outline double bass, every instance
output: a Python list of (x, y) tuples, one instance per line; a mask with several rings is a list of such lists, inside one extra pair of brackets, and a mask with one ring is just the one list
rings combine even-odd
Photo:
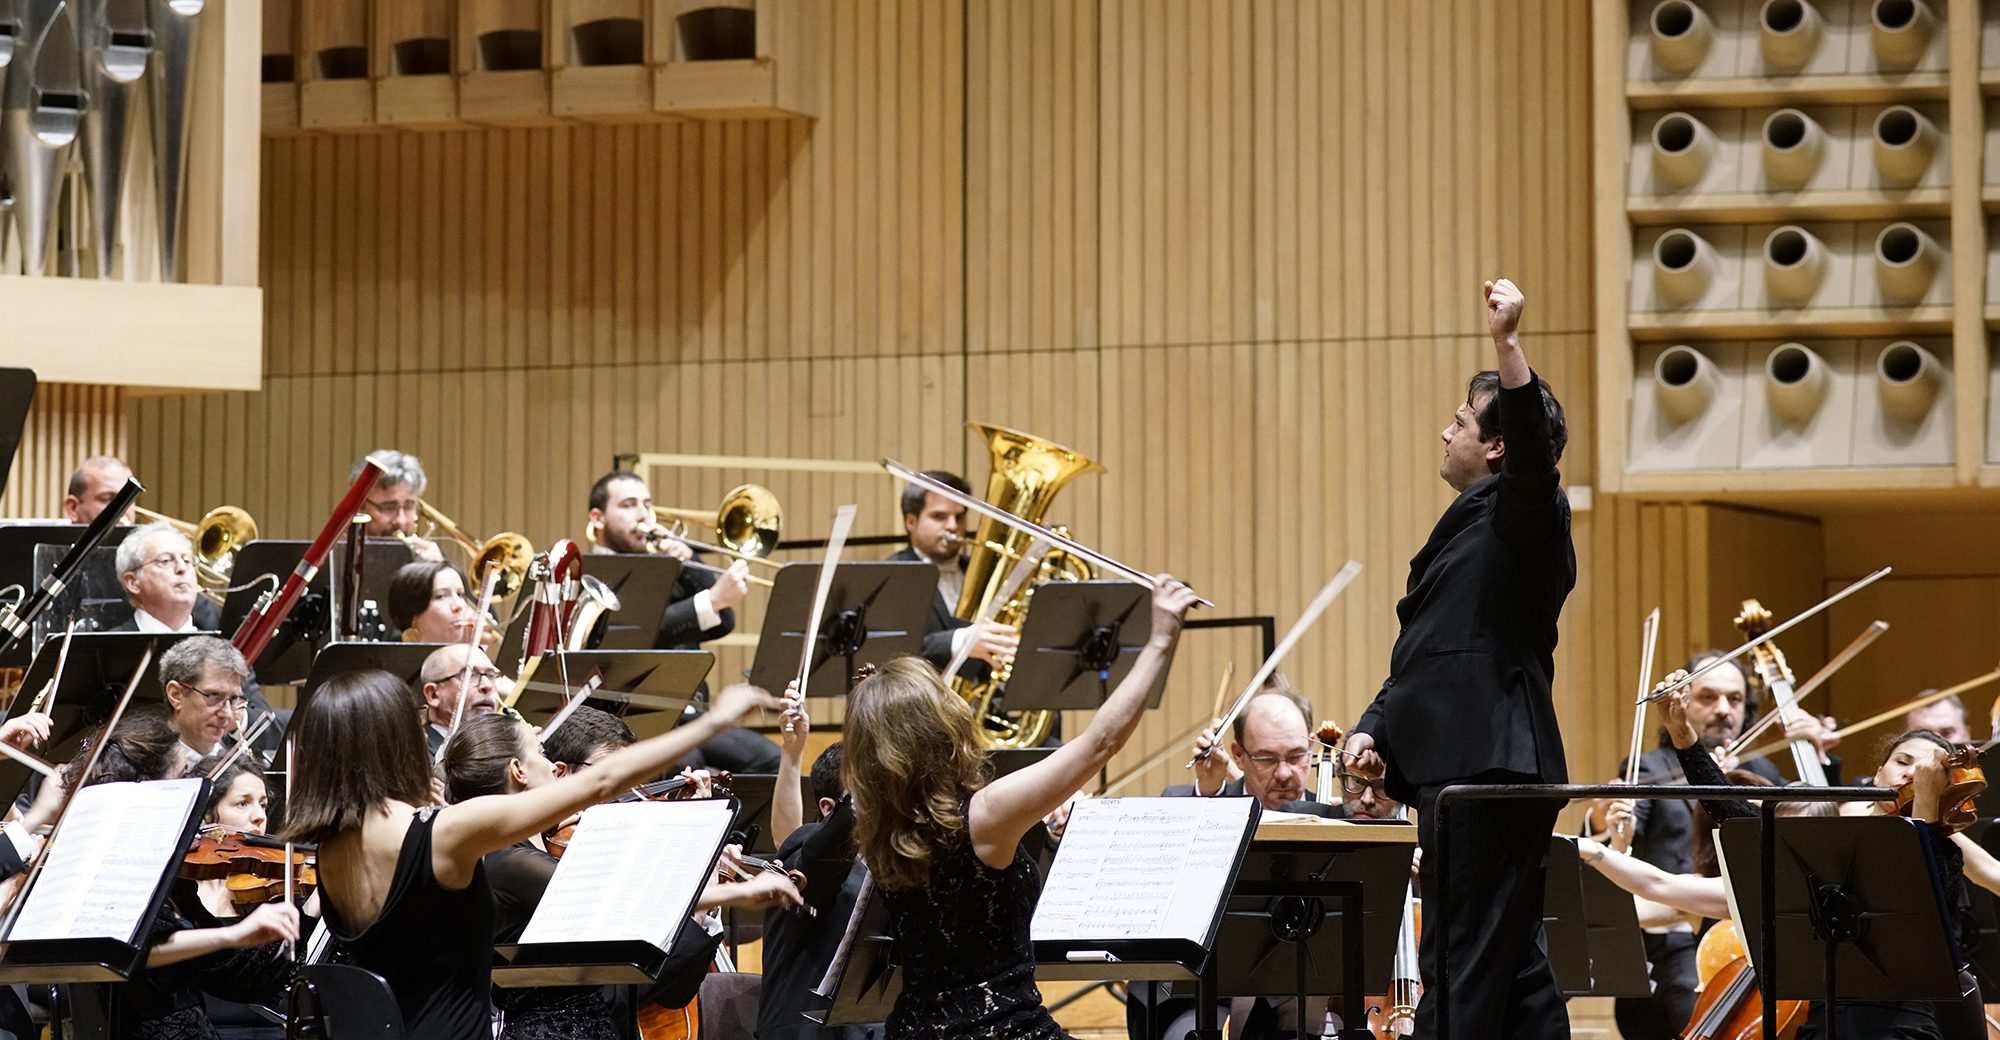
[[(1415, 1014), (1422, 990), (1418, 959), (1422, 906), (1412, 877), (1406, 888), (1391, 976), (1387, 989), (1382, 994), (1367, 996), (1368, 1030), (1378, 1040), (1387, 1040), (1410, 1035), (1414, 1030)], [(1323, 804), (1338, 804), (1340, 778), (1343, 773), (1341, 743), (1344, 737), (1342, 727), (1330, 720), (1323, 720), (1314, 735), (1321, 749), (1316, 765), (1316, 797)], [(1408, 819), (1408, 807), (1402, 807), (1403, 818)]]

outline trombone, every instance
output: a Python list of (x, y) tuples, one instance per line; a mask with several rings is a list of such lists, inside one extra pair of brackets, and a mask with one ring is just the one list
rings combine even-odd
[[(500, 579), (494, 591), (495, 599), (510, 599), (524, 587), (535, 553), (531, 543), (522, 535), (512, 532), (503, 532), (477, 543), (450, 519), (419, 497), (416, 502), (419, 513), (429, 525), (422, 537), (442, 534), (462, 548), (471, 558), (469, 580), (480, 583), (489, 568), (497, 567)], [(400, 540), (407, 540), (409, 536), (399, 531), (396, 535)]]
[(133, 507), (132, 512), (142, 523), (165, 522), (189, 538), (194, 547), (198, 583), (207, 593), (216, 594), (229, 587), (237, 554), (244, 544), (258, 538), (258, 528), (253, 518), (240, 507), (225, 505), (208, 511), (194, 524), (141, 507)]
[[(743, 484), (731, 490), (714, 511), (654, 505), (653, 512), (662, 527), (658, 536), (649, 535), (649, 543), (660, 537), (671, 536), (698, 550), (720, 554), (775, 570), (783, 565), (765, 558), (776, 548), (782, 525), (782, 510), (774, 493), (761, 485)], [(710, 523), (716, 536), (713, 544), (688, 537), (691, 523)]]

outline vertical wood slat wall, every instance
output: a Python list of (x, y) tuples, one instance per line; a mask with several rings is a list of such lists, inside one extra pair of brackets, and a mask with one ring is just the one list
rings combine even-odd
[[(1529, 351), (1570, 409), (1569, 483), (1591, 484), (1593, 310), (1589, 293), (1589, 5), (1583, 0), (1427, 0), (1391, 4), (1310, 0), (830, 0), (829, 100), (820, 120), (267, 140), (263, 208), (268, 340), (265, 392), (135, 400), (124, 429), (157, 506), (187, 517), (224, 501), (246, 505), (273, 536), (304, 537), (319, 524), (360, 452), (392, 444), (426, 459), (435, 503), (476, 534), (518, 529), (538, 544), (581, 533), (584, 488), (618, 450), (901, 459), (985, 475), (984, 449), (957, 432), (967, 419), (1013, 424), (1059, 440), (1107, 465), (1060, 496), (1057, 517), (1115, 556), (1189, 577), (1228, 614), (1274, 613), (1282, 629), (1344, 558), (1362, 560), (1365, 574), (1284, 669), (1326, 715), (1351, 724), (1383, 678), (1408, 560), (1447, 501), (1437, 438), (1472, 371), (1489, 363), (1476, 291), (1481, 277), (1514, 276), (1529, 294)], [(1670, 617), (1663, 661), (1687, 648), (1689, 612), (1707, 609), (1705, 508), (1599, 498), (1574, 525), (1582, 577), (1566, 613), (1556, 692), (1576, 775), (1606, 775), (1622, 750), (1641, 614), (1658, 603)], [(1257, 662), (1250, 633), (1191, 634), (1166, 697), (1124, 756), (1132, 761), (1204, 717), (1225, 659), (1243, 679)], [(890, 481), (751, 473), (781, 492), (793, 532), (822, 534), (834, 503), (860, 496), (867, 531), (896, 528)], [(662, 503), (711, 504), (739, 475), (693, 471), (654, 482)]]

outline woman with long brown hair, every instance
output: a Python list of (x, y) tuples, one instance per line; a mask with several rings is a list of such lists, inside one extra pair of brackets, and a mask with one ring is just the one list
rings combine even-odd
[(854, 798), (857, 842), (887, 905), (898, 942), (921, 954), (904, 958), (904, 987), (886, 1023), (889, 1040), (1007, 1040), (1062, 1037), (1034, 985), (1029, 925), (1038, 891), (1036, 869), (1021, 840), (1036, 824), (1063, 804), (1125, 744), (1168, 671), (1186, 611), (1196, 598), (1188, 586), (1162, 574), (1152, 598), (1152, 638), (1083, 732), (1034, 765), (989, 782), (987, 756), (977, 740), (971, 706), (945, 686), (932, 666), (917, 658), (894, 659), (858, 683), (849, 697), (843, 736), (842, 779)]
[(404, 682), (384, 672), (359, 672), (335, 677), (319, 688), (292, 723), (297, 734), (294, 783), (283, 838), (319, 844), (320, 893), (326, 924), (347, 948), (355, 963), (385, 977), (403, 1013), (406, 1035), (433, 1040), (491, 1040), (489, 988), (496, 905), (480, 860), (485, 854), (517, 843), (658, 773), (755, 708), (783, 709), (781, 700), (743, 684), (722, 691), (705, 715), (607, 756), (592, 769), (514, 794), (481, 796), (441, 808), (431, 803), (431, 772), (416, 699)]

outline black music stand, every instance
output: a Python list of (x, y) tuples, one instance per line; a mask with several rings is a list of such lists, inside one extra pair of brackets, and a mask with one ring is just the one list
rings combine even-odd
[[(122, 938), (100, 934), (57, 938), (27, 938), (5, 941), (5, 959), (0, 961), (0, 984), (100, 983), (129, 981), (143, 966), (151, 948), (153, 926), (179, 872), (185, 851), (194, 841), (212, 788), (205, 778), (149, 782), (193, 786), (185, 815), (179, 822), (177, 840), (143, 848), (120, 847), (114, 854), (118, 863), (102, 862), (100, 867), (127, 872), (151, 868), (144, 878), (157, 878), (135, 927)], [(37, 897), (63, 899), (65, 894), (50, 886), (46, 871), (27, 894), (31, 911)], [(135, 785), (102, 785), (105, 799), (116, 797), (115, 787)], [(52, 855), (61, 855), (63, 834), (58, 831)], [(17, 921), (16, 932), (24, 926)]]
[[(936, 589), (936, 567), (920, 562), (843, 562), (837, 566), (816, 638), (808, 683), (809, 696), (843, 696), (852, 686), (855, 667), (865, 661), (883, 662), (895, 657), (919, 654)], [(821, 567), (818, 563), (789, 563), (778, 571), (750, 675), (751, 684), (773, 691), (782, 691), (796, 676)]]
[[(51, 571), (54, 560), (42, 562), (35, 549), (41, 545), (57, 546), (56, 559), (79, 539), (88, 526), (61, 522), (0, 522), (0, 588), (18, 584), (30, 594)], [(72, 615), (97, 624), (99, 630), (113, 627), (131, 616), (130, 604), (123, 601), (122, 588), (116, 585), (115, 564), (100, 564), (94, 554), (85, 565), (93, 574), (88, 584), (101, 587), (106, 571), (111, 585), (120, 589), (117, 604), (95, 604), (91, 610), (84, 610), (86, 600), (106, 596), (86, 596), (84, 589), (65, 590), (41, 616), (59, 632)], [(40, 640), (23, 639), (0, 658), (0, 667), (25, 667)], [(115, 546), (136, 527), (119, 524), (109, 529), (99, 548), (100, 553)]]
[[(1003, 694), (1007, 710), (1097, 709), (1132, 666), (1151, 635), (1150, 590), (1138, 584), (1122, 581), (1048, 582), (1036, 586), (1021, 636), (1021, 645)], [(1156, 688), (1147, 708), (1158, 708), (1165, 685)]]
[(450, 644), (355, 641), (329, 642), (315, 654), (310, 668), (298, 693), (296, 713), (303, 710), (309, 699), (327, 681), (335, 676), (358, 671), (379, 670), (390, 672), (401, 679), (415, 691), (421, 688), (420, 680), (422, 665), (432, 653)]
[[(1777, 943), (1775, 964), (1763, 963), (1759, 929), (1746, 936), (1746, 945), (1762, 985), (1779, 999), (1875, 1001), (1948, 1000), (1958, 997), (1957, 944), (1924, 824), (1902, 817), (1789, 818), (1776, 821), (1775, 919)], [(1723, 823), (1718, 838), (1738, 921), (1763, 922), (1761, 875), (1763, 860), (1758, 819), (1735, 819)], [(1828, 1015), (1826, 1033), (1833, 1040), (1836, 1016)]]
[[(388, 589), (397, 571), (416, 559), (407, 544), (399, 540), (386, 538), (368, 538), (363, 542), (362, 579), (359, 596), (364, 605), (372, 601), (381, 613), (385, 625), (393, 624), (387, 620)], [(333, 544), (323, 571), (326, 575), (340, 575), (346, 572), (348, 554), (347, 542), (343, 537)], [(330, 620), (340, 618), (344, 592), (343, 582), (328, 580)], [(468, 579), (467, 595), (476, 604), (477, 590), (471, 587)], [(329, 631), (336, 639), (343, 634), (330, 627)]]
[(1631, 896), (1595, 869), (1581, 871), (1583, 912), (1590, 962), (1591, 996), (1647, 998), (1653, 989), (1635, 904)]
[[(619, 609), (605, 613), (586, 648), (594, 650), (648, 650), (656, 648), (659, 626), (670, 603), (683, 565), (672, 556), (641, 554), (591, 554), (581, 556), (581, 574), (599, 579), (619, 598)], [(520, 657), (530, 612), (522, 610), (508, 623), (496, 660), (517, 661)], [(476, 604), (479, 593), (479, 581), (469, 577), (468, 597)]]
[[(330, 605), (327, 571), (323, 568), (311, 580), (295, 607), (257, 660), (249, 663), (263, 685), (299, 683), (308, 677), (318, 650), (330, 641), (334, 617)], [(227, 594), (221, 609), (221, 630), (235, 633), (261, 596), (277, 591), (300, 564), (309, 541), (259, 539), (246, 542), (237, 554), (231, 580), (234, 586), (245, 586)], [(253, 582), (259, 575), (268, 575), (275, 581)]]
[[(52, 634), (60, 634), (73, 618), (79, 631), (111, 631), (131, 622), (135, 611), (116, 569), (117, 545), (101, 544), (85, 556), (63, 589), (33, 622), (33, 634), (28, 644), (37, 645)], [(33, 546), (33, 571), (38, 582), (54, 571), (71, 547), (63, 544), (43, 543)], [(136, 528), (117, 526), (110, 531), (121, 542), (126, 534)]]
[(1566, 996), (1589, 995), (1592, 991), (1591, 960), (1582, 897), (1582, 866), (1574, 840), (1562, 835), (1553, 835), (1550, 840), (1545, 880), (1542, 919), (1546, 940), (1548, 959), (1559, 989)]
[[(1327, 824), (1266, 824), (1260, 827), (1238, 876), (1214, 950), (1212, 977), (1203, 986), (1217, 996), (1260, 996), (1295, 999), (1300, 1031), (1308, 1029), (1311, 996), (1343, 997), (1342, 1037), (1366, 1037), (1365, 980), (1390, 977), (1415, 843), (1415, 824)], [(1220, 1037), (1215, 1000), (1198, 1001), (1198, 1033), (1208, 1038)], [(1352, 920), (1350, 907), (1359, 907), (1359, 922)]]
[[(77, 752), (83, 738), (109, 718), (141, 658), (150, 647), (154, 654), (134, 693), (133, 706), (164, 703), (164, 694), (158, 674), (160, 657), (172, 644), (200, 633), (76, 633), (50, 713), (53, 720), (50, 738), (33, 752), (58, 765), (70, 760)], [(20, 691), (5, 711), (8, 719), (24, 714), (54, 674), (63, 636), (57, 635), (47, 639), (26, 672)], [(11, 804), (39, 775), (12, 758), (0, 757), (0, 794)]]
[(837, 955), (827, 974), (833, 985), (816, 988), (812, 995), (829, 1002), (825, 1010), (806, 1012), (805, 1017), (826, 1026), (863, 1025), (885, 1022), (902, 990), (902, 962), (896, 954), (886, 905), (872, 884), (862, 891), (849, 922), (852, 941)]
[[(646, 986), (659, 981), (679, 929), (698, 926), (689, 919), (704, 887), (697, 882), (690, 887), (688, 900), (673, 917), (676, 929), (655, 942), (637, 938), (523, 942), (496, 946), (492, 982), (499, 987), (630, 985)], [(700, 863), (700, 878), (714, 878), (726, 832), (701, 854), (674, 865), (685, 868)], [(594, 850), (580, 839), (571, 846), (564, 858), (578, 857), (578, 862), (567, 869), (594, 875), (603, 871), (607, 864), (589, 862)], [(653, 813), (684, 811), (695, 803), (652, 802), (619, 807)], [(564, 865), (559, 865), (551, 879), (545, 901), (565, 882)], [(538, 919), (530, 923), (530, 930), (543, 923)]]
[[(541, 663), (527, 688), (519, 691), (513, 705), (532, 725), (542, 725), (563, 707), (567, 696), (599, 676), (602, 682), (585, 698), (584, 704), (621, 717), (661, 712), (676, 725), (696, 690), (713, 666), (714, 654), (704, 650), (597, 650), (557, 652)], [(565, 675), (570, 688), (564, 688)]]

